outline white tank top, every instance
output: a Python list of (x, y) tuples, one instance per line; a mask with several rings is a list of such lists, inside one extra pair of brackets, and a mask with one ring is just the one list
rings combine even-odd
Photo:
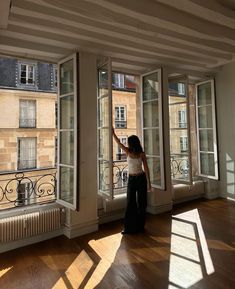
[(141, 174), (143, 172), (142, 167), (142, 159), (141, 157), (137, 158), (131, 158), (128, 154), (127, 158), (128, 166), (128, 171), (130, 175)]

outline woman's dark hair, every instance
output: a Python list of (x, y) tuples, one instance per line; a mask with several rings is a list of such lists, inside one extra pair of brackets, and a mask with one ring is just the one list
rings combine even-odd
[(138, 154), (143, 152), (143, 149), (140, 143), (140, 142), (139, 138), (135, 135), (132, 135), (128, 137), (128, 148), (130, 153)]

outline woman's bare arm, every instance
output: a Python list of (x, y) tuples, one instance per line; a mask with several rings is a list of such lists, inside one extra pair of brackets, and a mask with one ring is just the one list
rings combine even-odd
[(115, 140), (118, 145), (122, 149), (126, 152), (127, 155), (128, 153), (128, 147), (127, 147), (121, 143), (119, 139), (115, 133), (114, 128), (112, 130), (113, 136)]
[(144, 169), (146, 175), (147, 181), (147, 187), (148, 191), (151, 191), (151, 186), (150, 175), (148, 166), (147, 161), (146, 155), (143, 151), (142, 156), (142, 158)]

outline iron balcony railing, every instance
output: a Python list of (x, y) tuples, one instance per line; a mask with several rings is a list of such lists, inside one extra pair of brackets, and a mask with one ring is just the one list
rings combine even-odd
[(115, 128), (126, 128), (127, 126), (127, 121), (123, 120), (115, 120)]
[(37, 204), (54, 201), (56, 197), (56, 168), (50, 168), (52, 169), (29, 171), (19, 171), (15, 173), (3, 174), (0, 175), (0, 210), (8, 209), (16, 207), (29, 206), (27, 205)]
[(172, 155), (171, 158), (171, 173), (172, 179), (183, 180), (187, 180), (189, 177), (189, 163), (188, 156), (184, 155)]

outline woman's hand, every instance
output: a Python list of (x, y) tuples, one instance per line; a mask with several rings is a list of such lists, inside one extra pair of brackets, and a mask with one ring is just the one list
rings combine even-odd
[(148, 184), (147, 189), (148, 192), (152, 192), (152, 188), (151, 184), (152, 183)]

